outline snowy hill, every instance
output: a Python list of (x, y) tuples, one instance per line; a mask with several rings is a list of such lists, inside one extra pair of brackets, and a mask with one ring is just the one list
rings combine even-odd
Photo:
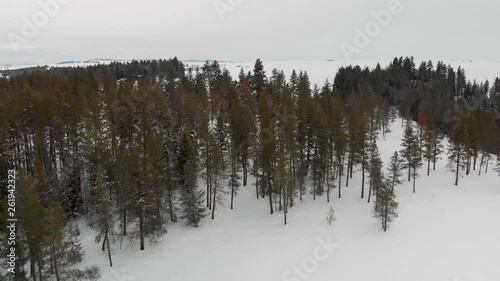
[[(255, 198), (254, 178), (250, 178), (250, 185), (242, 188), (235, 200), (235, 209), (230, 211), (229, 207), (218, 208), (215, 222), (206, 217), (198, 228), (185, 227), (182, 222), (169, 225), (168, 232), (156, 246), (148, 246), (144, 252), (140, 252), (137, 245), (128, 245), (124, 239), (122, 249), (114, 245), (114, 268), (107, 267), (107, 258), (94, 241), (95, 233), (82, 224), (82, 243), (87, 254), (84, 265), (98, 264), (102, 270), (102, 281), (134, 281), (193, 281), (197, 280), (212, 281), (288, 281), (310, 280), (373, 281), (500, 281), (500, 225), (497, 218), (500, 213), (500, 188), (498, 175), (490, 169), (489, 173), (479, 176), (477, 171), (462, 179), (458, 187), (453, 185), (454, 174), (445, 169), (446, 160), (441, 160), (432, 175), (418, 177), (416, 194), (413, 194), (410, 182), (396, 188), (399, 216), (385, 234), (372, 215), (372, 205), (360, 197), (360, 174), (355, 175), (349, 187), (343, 189), (343, 199), (335, 198), (328, 204), (325, 197), (319, 197), (314, 202), (310, 193), (289, 212), (289, 225), (284, 226), (281, 211), (269, 216), (268, 200)], [(380, 151), (385, 164), (394, 150), (399, 150), (403, 131), (400, 122), (392, 124), (392, 132), (379, 142)], [(336, 220), (331, 226), (325, 222), (326, 214), (331, 206), (335, 209)]]

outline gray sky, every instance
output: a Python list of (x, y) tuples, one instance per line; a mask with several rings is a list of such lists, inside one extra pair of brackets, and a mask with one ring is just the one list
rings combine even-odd
[[(83, 60), (97, 58), (132, 59), (178, 57), (182, 59), (211, 59), (241, 61), (253, 60), (259, 57), (265, 60), (283, 61), (294, 60), (345, 60), (340, 44), (344, 42), (354, 47), (355, 28), (364, 29), (374, 18), (370, 13), (386, 9), (391, 0), (173, 0), (1, 0), (0, 5), (0, 64), (31, 63), (52, 63), (68, 60)], [(425, 59), (465, 59), (500, 62), (500, 37), (498, 31), (500, 24), (500, 2), (491, 0), (399, 0), (401, 12), (392, 16), (389, 24), (381, 28), (378, 34), (370, 38), (370, 43), (352, 55), (350, 59), (388, 59), (395, 56), (410, 55)], [(38, 2), (50, 2), (58, 3), (59, 10), (48, 16), (47, 24), (43, 24), (45, 12)], [(27, 22), (35, 23), (38, 17), (39, 29), (26, 37), (22, 32)], [(15, 52), (12, 47), (11, 38), (15, 38), (19, 44)], [(230, 10), (217, 12), (214, 4), (219, 4), (220, 9), (230, 6)], [(57, 1), (70, 3), (61, 5)]]

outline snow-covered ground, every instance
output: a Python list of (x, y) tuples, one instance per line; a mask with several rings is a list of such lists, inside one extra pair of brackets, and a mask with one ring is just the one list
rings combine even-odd
[[(242, 188), (235, 201), (235, 209), (231, 210), (227, 207), (217, 209), (215, 222), (207, 217), (198, 228), (185, 227), (182, 222), (168, 226), (168, 232), (156, 246), (149, 246), (141, 253), (138, 245), (126, 246), (126, 242), (121, 250), (114, 246), (114, 267), (109, 269), (106, 257), (94, 241), (94, 232), (82, 225), (82, 242), (87, 255), (84, 261), (85, 265), (95, 264), (101, 267), (103, 281), (241, 281), (318, 280), (365, 281), (500, 281), (500, 225), (497, 220), (500, 213), (500, 178), (491, 170), (479, 177), (476, 171), (462, 179), (458, 187), (454, 186), (454, 174), (445, 169), (446, 160), (442, 160), (431, 176), (422, 175), (417, 181), (416, 195), (412, 193), (411, 183), (407, 183), (397, 188), (397, 199), (399, 203), (399, 216), (385, 234), (372, 215), (372, 205), (360, 198), (360, 174), (355, 175), (348, 188), (343, 187), (343, 199), (335, 197), (330, 204), (326, 202), (326, 197), (320, 197), (314, 202), (310, 194), (306, 195), (304, 201), (289, 211), (289, 225), (284, 226), (281, 211), (270, 216), (267, 198), (256, 200), (252, 177), (249, 185)], [(393, 132), (378, 143), (385, 164), (393, 152), (399, 149), (403, 131), (399, 121), (392, 125)], [(331, 206), (335, 209), (336, 220), (331, 226), (325, 222), (326, 214)]]

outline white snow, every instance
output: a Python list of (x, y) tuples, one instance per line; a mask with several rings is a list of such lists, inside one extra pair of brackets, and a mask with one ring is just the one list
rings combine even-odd
[[(422, 175), (417, 181), (416, 195), (412, 193), (411, 183), (407, 183), (397, 188), (397, 199), (399, 203), (399, 216), (385, 234), (372, 215), (372, 205), (360, 198), (360, 174), (355, 174), (348, 188), (342, 187), (343, 199), (337, 199), (337, 188), (333, 192), (334, 198), (331, 203), (326, 203), (326, 196), (320, 197), (314, 202), (308, 193), (303, 202), (290, 209), (288, 226), (284, 226), (281, 211), (270, 216), (268, 198), (256, 200), (253, 176), (248, 187), (243, 187), (235, 200), (235, 211), (225, 207), (217, 209), (215, 222), (207, 217), (198, 228), (185, 227), (182, 221), (168, 226), (168, 232), (156, 246), (148, 246), (142, 253), (137, 245), (124, 245), (121, 251), (117, 245), (113, 246), (114, 267), (110, 269), (105, 255), (94, 241), (94, 232), (82, 225), (82, 243), (87, 254), (83, 265), (95, 264), (101, 267), (104, 281), (197, 281), (277, 281), (281, 280), (402, 281), (500, 281), (500, 225), (497, 218), (500, 213), (500, 179), (492, 170), (478, 177), (477, 171), (461, 179), (458, 187), (454, 186), (454, 174), (445, 169), (446, 160), (441, 160), (431, 176)], [(399, 149), (403, 131), (399, 121), (392, 125), (393, 132), (378, 143), (385, 164), (393, 152)], [(333, 205), (337, 220), (330, 226), (325, 221), (327, 212)], [(300, 278), (292, 272), (294, 266), (309, 269), (307, 278)], [(335, 244), (330, 253), (323, 249), (319, 240), (330, 241)], [(321, 260), (313, 257), (318, 248)]]

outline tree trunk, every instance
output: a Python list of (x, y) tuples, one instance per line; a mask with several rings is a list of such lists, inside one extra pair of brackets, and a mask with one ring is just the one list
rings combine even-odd
[(354, 159), (354, 153), (353, 151), (351, 158), (350, 169), (350, 173), (349, 175), (352, 180), (353, 175)]
[(172, 195), (172, 191), (171, 187), (169, 187), (168, 192), (168, 197), (169, 209), (171, 222), (175, 222), (176, 220), (174, 213), (173, 204)]
[(341, 182), (342, 178), (341, 180), (342, 172), (342, 159), (340, 158), (338, 159), (339, 163), (338, 171), (339, 185), (339, 198), (341, 198), (341, 188), (342, 184)]
[(213, 197), (212, 212), (211, 216), (212, 220), (214, 220), (215, 214), (216, 203), (216, 199), (218, 183), (217, 175), (216, 174), (213, 190)]
[(140, 238), (140, 250), (143, 251), (144, 251), (145, 247), (144, 238), (144, 213), (143, 206), (140, 206), (139, 218), (140, 226), (139, 224)]
[(475, 151), (473, 157), (473, 171), (474, 171), (476, 170), (477, 158), (478, 155), (476, 154), (478, 154), (477, 151)]
[(108, 235), (107, 233), (105, 239), (107, 242), (108, 258), (109, 258), (110, 266), (111, 267), (113, 266), (112, 259), (111, 255), (110, 246)]
[(38, 257), (38, 268), (39, 280), (42, 281), (43, 281), (43, 277), (42, 272), (43, 267), (42, 264), (41, 259), (42, 258)]
[(246, 186), (247, 184), (247, 179), (248, 175), (247, 166), (248, 164), (245, 156), (245, 160), (243, 162), (243, 186)]
[(384, 218), (384, 232), (388, 231), (387, 230), (387, 226), (388, 214), (388, 202), (385, 202)]
[(372, 192), (372, 180), (370, 177), (369, 190), (368, 203), (370, 203)]
[(124, 207), (123, 214), (123, 236), (127, 236), (127, 212), (125, 208)]
[(31, 255), (30, 262), (30, 275), (33, 279), (33, 281), (34, 281), (38, 280), (36, 278), (36, 273), (37, 275), (35, 267), (36, 262), (33, 256), (32, 255), (31, 250), (30, 252), (30, 257)]
[(408, 161), (408, 182), (412, 181), (411, 180), (411, 166), (410, 162), (412, 161)]
[(482, 153), (480, 161), (479, 172), (479, 176), (481, 176), (483, 164), (484, 164), (484, 153)]
[(287, 225), (287, 214), (288, 206), (287, 208), (288, 202), (287, 191), (287, 187), (286, 185), (283, 189), (284, 205), (283, 204), (284, 208), (283, 212), (284, 214), (284, 225)]
[(272, 191), (271, 176), (268, 172), (267, 174), (268, 188), (269, 197), (270, 209), (270, 214), (272, 215), (274, 213), (272, 201), (272, 197), (273, 193)]
[(468, 152), (467, 151), (466, 166), (466, 175), (469, 175), (470, 171), (471, 159), (470, 153)]
[(416, 166), (414, 166), (413, 169), (413, 193), (415, 193), (416, 189), (415, 191), (416, 181)]
[[(350, 167), (350, 161), (352, 160), (348, 159), (347, 167), (346, 180), (346, 187), (350, 186), (349, 185), (349, 179), (350, 169), (351, 165)], [(349, 157), (350, 159), (350, 156)]]
[(236, 161), (233, 159), (232, 158), (231, 167), (232, 170), (231, 175), (232, 173), (231, 177), (233, 177), (231, 187), (231, 201), (230, 205), (231, 210), (233, 210), (234, 202), (234, 193), (235, 193), (234, 189), (234, 185), (236, 181), (236, 171), (237, 173)]
[(456, 178), (455, 185), (458, 186), (459, 173), (460, 163), (460, 149), (458, 149), (457, 152), (457, 157), (456, 174)]
[(437, 154), (437, 137), (434, 144), (433, 160), (433, 170), (436, 170)]
[(211, 198), (210, 191), (211, 178), (210, 175), (210, 158), (208, 145), (207, 144), (206, 153), (206, 188), (207, 196), (206, 194), (207, 208), (211, 209), (210, 208), (210, 196)]
[(427, 173), (428, 177), (430, 174), (430, 160), (431, 160), (429, 156), (428, 158), (428, 162)]
[(102, 248), (101, 246), (101, 251), (103, 252), (105, 251), (105, 247), (107, 236), (107, 231), (106, 229), (105, 234), (103, 239)]
[(329, 168), (327, 168), (326, 171), (326, 178), (327, 194), (327, 203), (331, 202), (330, 201), (330, 191), (329, 176)]
[(364, 196), (365, 180), (365, 153), (363, 148), (362, 165), (362, 182), (361, 197), (363, 200)]
[(57, 258), (55, 248), (55, 242), (53, 238), (52, 240), (52, 244), (51, 249), (53, 257), (54, 266), (56, 278), (57, 281), (60, 281), (59, 271), (58, 269)]

